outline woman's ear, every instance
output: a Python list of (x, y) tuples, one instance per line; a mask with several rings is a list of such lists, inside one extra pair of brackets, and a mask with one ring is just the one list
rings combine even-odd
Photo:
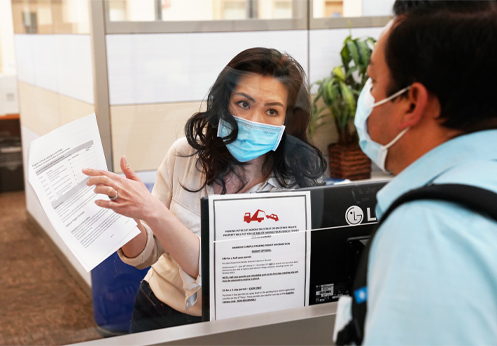
[(428, 116), (427, 112), (431, 107), (430, 103), (431, 99), (428, 91), (424, 85), (416, 82), (417, 83), (413, 83), (407, 93), (407, 98), (402, 98), (403, 106), (403, 114), (401, 122), (399, 124), (400, 129), (402, 130), (406, 128), (415, 126), (424, 118), (422, 117)]

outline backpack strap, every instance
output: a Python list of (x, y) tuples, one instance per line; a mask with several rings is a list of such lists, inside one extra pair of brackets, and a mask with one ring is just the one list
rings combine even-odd
[(364, 336), (364, 332), (367, 309), (367, 273), (370, 249), (375, 235), (382, 224), (396, 208), (405, 203), (417, 200), (435, 200), (446, 201), (456, 203), (477, 213), (485, 214), (489, 217), (497, 221), (497, 193), (488, 190), (473, 186), (460, 184), (439, 184), (426, 186), (416, 189), (407, 192), (394, 201), (381, 218), (372, 233), (370, 239), (363, 252), (358, 266), (352, 292), (352, 320), (338, 333), (337, 340), (337, 345), (344, 345), (354, 343), (358, 345), (362, 344)]

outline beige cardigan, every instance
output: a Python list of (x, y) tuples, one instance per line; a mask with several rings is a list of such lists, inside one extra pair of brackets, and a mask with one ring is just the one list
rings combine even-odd
[[(190, 156), (194, 151), (185, 138), (181, 138), (176, 141), (166, 155), (158, 170), (155, 184), (152, 193), (156, 197), (189, 229), (200, 238), (200, 198), (214, 194), (213, 186), (206, 186), (198, 192), (190, 192), (185, 190), (182, 185), (192, 190), (197, 190), (205, 179), (203, 173), (199, 172), (195, 166), (197, 159), (196, 155)], [(144, 279), (149, 283), (152, 290), (158, 299), (180, 312), (196, 316), (201, 316), (201, 274), (196, 279), (187, 274), (165, 250), (157, 240), (149, 226), (143, 223), (147, 231), (148, 238), (143, 252), (134, 258), (126, 258), (121, 249), (117, 251), (123, 262), (141, 269), (151, 265), (150, 269)], [(282, 190), (275, 178), (269, 178), (267, 181), (254, 186), (246, 193)], [(199, 273), (201, 273), (201, 266), (199, 262)]]

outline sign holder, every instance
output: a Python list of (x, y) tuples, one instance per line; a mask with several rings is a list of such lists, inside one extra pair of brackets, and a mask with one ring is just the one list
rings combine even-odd
[[(375, 216), (376, 194), (388, 181), (375, 181), (377, 182), (353, 183), (340, 185), (324, 186), (295, 190), (294, 191), (309, 191), (311, 203), (311, 220), (312, 230), (310, 238), (310, 268), (309, 291), (309, 306), (338, 300), (339, 296), (349, 294), (357, 265), (362, 249), (367, 242), (370, 234), (377, 221)], [(211, 262), (214, 256), (211, 252), (209, 204), (209, 196), (201, 199), (201, 237), (202, 285), (202, 321), (211, 321), (211, 292), (210, 278)], [(244, 216), (247, 220), (260, 218), (262, 213), (254, 210)], [(283, 196), (288, 192), (278, 192)], [(278, 217), (269, 214), (270, 218)]]

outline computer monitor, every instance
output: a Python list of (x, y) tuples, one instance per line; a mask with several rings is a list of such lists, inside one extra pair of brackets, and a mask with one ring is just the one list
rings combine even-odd
[[(309, 306), (338, 300), (339, 296), (350, 294), (358, 262), (364, 247), (374, 227), (377, 222), (375, 212), (377, 193), (388, 181), (376, 181), (374, 182), (350, 183), (345, 184), (307, 188), (299, 190), (310, 191), (312, 227), (311, 238)], [(209, 247), (209, 211), (208, 197), (201, 200), (201, 210), (202, 296), (203, 320), (209, 320), (210, 312), (209, 264), (210, 258)]]
[(377, 221), (375, 213), (376, 201), (376, 193), (386, 184), (386, 180), (378, 182), (354, 183), (303, 189), (311, 192), (312, 223), (311, 242), (310, 279), (309, 305), (337, 301), (340, 295), (349, 295), (351, 290), (357, 266), (364, 247)]

